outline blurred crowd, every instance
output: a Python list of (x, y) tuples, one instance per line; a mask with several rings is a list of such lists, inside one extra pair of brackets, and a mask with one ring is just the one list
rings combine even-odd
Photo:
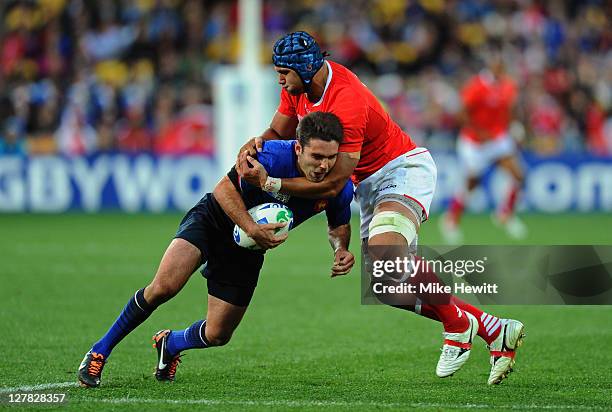
[[(452, 148), (457, 135), (461, 84), (481, 70), (489, 50), (501, 51), (508, 72), (519, 85), (520, 93), (513, 133), (529, 148), (540, 153), (583, 152), (612, 156), (612, 2), (601, 0), (570, 1), (518, 0), (262, 0), (265, 28), (264, 61), (269, 63), (271, 45), (281, 34), (298, 29), (310, 31), (335, 60), (352, 68), (386, 105), (393, 118), (421, 144), (440, 149)], [(73, 155), (110, 151), (149, 151), (163, 154), (212, 153), (214, 149), (211, 85), (214, 70), (218, 65), (238, 61), (237, 2), (217, 0), (21, 0), (2, 2), (0, 37), (0, 153), (61, 153)]]

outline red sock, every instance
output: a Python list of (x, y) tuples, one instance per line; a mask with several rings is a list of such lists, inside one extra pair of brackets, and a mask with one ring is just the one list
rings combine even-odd
[[(481, 310), (474, 306), (456, 297), (449, 294), (432, 296), (421, 295), (417, 296), (421, 302), (415, 306), (402, 306), (403, 309), (409, 310), (431, 319), (437, 320), (443, 323), (445, 331), (457, 333), (464, 332), (469, 325), (468, 316), (459, 316), (459, 310), (467, 312), (476, 317), (479, 325), (478, 334), (487, 344), (491, 344), (499, 335), (502, 329), (502, 320)], [(421, 265), (419, 270), (412, 279), (410, 283), (414, 284), (423, 283), (442, 283), (434, 272), (430, 270), (429, 265)]]
[(514, 212), (515, 207), (520, 189), (518, 185), (513, 184), (500, 210), (500, 215), (506, 217), (511, 216)]
[(445, 332), (454, 333), (460, 333), (465, 332), (470, 325), (467, 316), (456, 306), (451, 304), (445, 305), (433, 305), (423, 304), (421, 307), (421, 313), (426, 312), (430, 315), (424, 315), (429, 318), (432, 318), (431, 314), (434, 314), (443, 324)]
[(469, 326), (469, 322), (466, 316), (463, 314), (459, 318), (459, 311), (455, 305), (437, 305), (421, 304), (416, 306), (409, 305), (396, 307), (407, 310), (436, 321), (442, 322), (445, 332), (454, 333), (463, 333)]
[(474, 306), (454, 296), (451, 299), (452, 304), (456, 305), (462, 310), (468, 312), (477, 318), (479, 326), (478, 334), (487, 344), (491, 344), (499, 335), (502, 329), (502, 320), (481, 310)]
[(464, 208), (464, 202), (460, 196), (454, 196), (451, 201), (449, 207), (449, 213), (448, 215), (451, 221), (456, 224), (459, 224)]
[(431, 305), (423, 304), (418, 306), (417, 306), (413, 311), (418, 314), (427, 318), (441, 322), (443, 322), (441, 320), (434, 310), (433, 310)]
[[(417, 303), (415, 312), (431, 319), (439, 320), (443, 325), (445, 331), (451, 333), (460, 333), (465, 331), (469, 326), (469, 321), (459, 308), (452, 303), (452, 295), (448, 294), (439, 294), (434, 296), (419, 294), (415, 296), (421, 301)], [(437, 283), (443, 285), (443, 283), (422, 259), (423, 264), (419, 267), (419, 271), (414, 275), (410, 281), (411, 284), (432, 284)]]

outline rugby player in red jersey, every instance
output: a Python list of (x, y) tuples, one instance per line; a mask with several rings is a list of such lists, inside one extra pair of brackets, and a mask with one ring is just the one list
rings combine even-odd
[[(409, 136), (394, 122), (371, 91), (349, 70), (340, 64), (326, 60), (317, 43), (307, 32), (295, 32), (284, 36), (275, 43), (273, 50), (273, 60), (281, 88), (281, 101), (268, 129), (261, 136), (252, 139), (241, 148), (236, 167), (241, 177), (269, 192), (302, 197), (334, 197), (350, 176), (356, 186), (355, 196), (360, 205), (361, 227), (360, 231), (364, 253), (372, 259), (386, 259), (385, 248), (401, 248), (407, 252), (416, 244), (419, 227), (427, 219), (436, 183), (436, 166), (427, 149), (416, 146)], [(517, 321), (497, 318), (453, 297), (444, 304), (429, 304), (416, 297), (410, 304), (392, 305), (443, 322), (445, 339), (436, 372), (439, 377), (451, 376), (468, 360), (474, 335), (478, 334), (489, 344), (493, 362), (489, 383), (499, 383), (511, 369), (516, 348), (522, 339), (523, 325)], [(311, 182), (301, 178), (283, 179), (269, 176), (254, 157), (266, 140), (292, 138), (300, 119), (314, 111), (332, 112), (341, 120), (345, 133), (335, 165), (329, 174)], [(431, 278), (432, 273), (419, 273), (414, 277)]]
[(508, 234), (514, 238), (523, 238), (526, 234), (526, 227), (514, 214), (516, 202), (524, 180), (523, 173), (518, 161), (516, 144), (510, 134), (510, 127), (517, 98), (517, 85), (505, 72), (504, 64), (499, 54), (494, 53), (489, 56), (488, 68), (468, 80), (461, 91), (461, 98), (463, 105), (461, 120), (463, 124), (457, 142), (457, 153), (466, 177), (466, 182), (454, 196), (450, 203), (448, 211), (441, 221), (441, 232), (448, 243), (457, 244), (463, 240), (459, 225), (466, 198), (480, 183), (483, 174), (491, 165), (496, 165), (506, 170), (513, 180), (510, 190), (494, 216), (495, 221), (505, 228)]

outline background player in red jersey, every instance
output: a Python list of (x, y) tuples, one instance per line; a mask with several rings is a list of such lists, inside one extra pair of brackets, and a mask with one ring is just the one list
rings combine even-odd
[[(269, 127), (260, 137), (252, 139), (241, 148), (236, 167), (242, 178), (266, 191), (304, 197), (334, 197), (350, 176), (356, 186), (355, 196), (360, 205), (362, 251), (373, 260), (393, 259), (396, 255), (385, 255), (386, 248), (403, 251), (405, 257), (415, 245), (420, 224), (427, 220), (436, 182), (436, 166), (427, 149), (417, 147), (410, 138), (390, 117), (376, 98), (356, 75), (340, 64), (327, 60), (314, 39), (306, 32), (295, 32), (282, 37), (274, 44), (273, 59), (281, 88), (281, 101)], [(490, 346), (493, 362), (489, 383), (499, 383), (507, 374), (513, 363), (514, 351), (522, 335), (523, 326), (519, 321), (498, 319), (458, 299), (435, 305), (422, 302), (417, 298), (408, 304), (394, 305), (442, 322), (445, 340), (436, 371), (439, 377), (451, 376), (468, 360), (474, 335), (479, 334)], [(336, 164), (328, 175), (315, 182), (300, 178), (282, 179), (269, 176), (254, 157), (265, 140), (293, 138), (298, 123), (304, 116), (313, 111), (333, 112), (341, 121), (345, 132)], [(419, 273), (420, 277), (430, 281), (435, 275), (431, 273)]]
[(441, 232), (448, 243), (456, 244), (462, 242), (462, 235), (459, 226), (467, 196), (480, 184), (482, 175), (492, 165), (496, 165), (507, 171), (513, 179), (510, 189), (494, 216), (494, 220), (506, 229), (507, 233), (514, 238), (523, 238), (526, 234), (526, 227), (514, 214), (518, 196), (524, 180), (523, 173), (517, 157), (517, 145), (509, 133), (518, 94), (515, 82), (507, 75), (501, 55), (494, 52), (488, 56), (488, 67), (468, 80), (461, 91), (463, 107), (461, 118), (463, 124), (457, 142), (457, 151), (466, 179), (464, 184), (451, 200), (447, 214), (441, 221)]

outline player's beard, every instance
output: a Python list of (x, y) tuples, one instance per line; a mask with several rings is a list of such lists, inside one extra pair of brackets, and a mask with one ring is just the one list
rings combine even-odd
[(294, 96), (298, 96), (304, 93), (305, 91), (303, 87), (298, 85), (287, 85), (285, 88), (285, 89), (290, 95)]

